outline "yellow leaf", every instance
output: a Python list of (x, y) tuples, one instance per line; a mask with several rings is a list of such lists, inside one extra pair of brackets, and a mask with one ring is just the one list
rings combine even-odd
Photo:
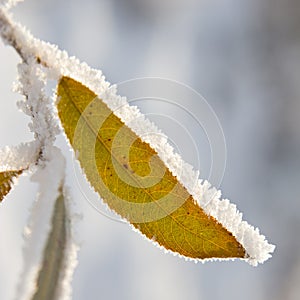
[(59, 82), (57, 91), (58, 99), (58, 113), (65, 132), (90, 183), (108, 205), (112, 209), (128, 221), (150, 239), (154, 240), (160, 245), (167, 249), (189, 258), (243, 258), (247, 256), (245, 250), (232, 234), (212, 217), (205, 214), (193, 198), (171, 173), (149, 144), (144, 142), (110, 110), (106, 104), (89, 89), (80, 83), (68, 77), (62, 77)]
[(22, 170), (12, 170), (10, 171), (6, 171), (0, 172), (0, 202), (2, 201), (4, 197), (8, 194), (12, 187), (13, 183), (13, 179), (18, 176), (24, 171)]

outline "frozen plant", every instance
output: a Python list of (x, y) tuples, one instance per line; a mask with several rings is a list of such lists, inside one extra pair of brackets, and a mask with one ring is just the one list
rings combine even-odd
[[(128, 105), (126, 98), (117, 95), (116, 86), (109, 84), (100, 71), (91, 68), (55, 46), (34, 37), (23, 27), (12, 19), (10, 10), (18, 1), (1, 1), (0, 14), (0, 34), (4, 42), (14, 48), (22, 59), (18, 67), (18, 78), (14, 90), (25, 97), (17, 105), (23, 112), (31, 117), (30, 129), (34, 134), (34, 141), (14, 147), (6, 147), (0, 151), (0, 201), (9, 192), (16, 177), (22, 174), (30, 174), (33, 181), (39, 184), (38, 196), (32, 208), (28, 225), (25, 229), (24, 264), (22, 279), (17, 289), (16, 299), (69, 299), (71, 295), (71, 285), (72, 275), (77, 262), (78, 245), (74, 242), (73, 227), (75, 213), (69, 193), (64, 181), (65, 175), (65, 157), (61, 150), (54, 146), (55, 140), (60, 131), (61, 124), (91, 185), (102, 197), (107, 204), (157, 245), (180, 256), (196, 261), (242, 258), (254, 266), (270, 258), (275, 247), (267, 242), (264, 236), (242, 219), (242, 214), (226, 199), (221, 199), (221, 192), (210, 185), (207, 181), (199, 179), (199, 174), (177, 154), (169, 143), (168, 138), (135, 107)], [(84, 156), (84, 144), (81, 136), (76, 136), (78, 128), (86, 131), (85, 124), (91, 129), (85, 137), (88, 144), (90, 136), (95, 135), (95, 141), (106, 151), (97, 153), (100, 162), (107, 150), (120, 165), (121, 169), (111, 175), (114, 179), (122, 173), (131, 184), (130, 189), (135, 194), (134, 183), (145, 197), (154, 197), (143, 185), (146, 175), (136, 176), (137, 170), (144, 171), (139, 165), (133, 166), (132, 161), (120, 161), (126, 158), (114, 149), (101, 135), (98, 142), (93, 126), (102, 126), (106, 122), (110, 122), (108, 127), (118, 123), (124, 132), (120, 139), (120, 143), (129, 143), (124, 137), (135, 137), (137, 151), (152, 153), (151, 160), (142, 162), (153, 163), (159, 170), (162, 165), (167, 169), (158, 179), (167, 178), (176, 188), (170, 193), (171, 197), (147, 203), (142, 201), (142, 212), (134, 201), (119, 201), (125, 192), (119, 191), (119, 196), (106, 189), (111, 183), (108, 174), (108, 159), (105, 167), (99, 170), (88, 163), (90, 159)], [(47, 95), (46, 86), (50, 79), (58, 82), (57, 94), (58, 98)], [(78, 115), (78, 121), (74, 116), (74, 107), (77, 107), (90, 100)], [(94, 177), (96, 170), (106, 175), (104, 182), (100, 182)], [(91, 117), (95, 112), (106, 115), (104, 119)], [(76, 126), (72, 125), (70, 120), (76, 120)], [(170, 233), (168, 227), (177, 229)], [(151, 215), (145, 215), (148, 207)], [(162, 230), (161, 219), (166, 229)]]

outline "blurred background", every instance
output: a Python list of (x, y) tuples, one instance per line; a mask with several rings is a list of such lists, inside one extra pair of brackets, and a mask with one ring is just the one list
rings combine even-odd
[[(62, 137), (58, 142), (68, 157), (68, 182), (78, 209), (85, 218), (77, 224), (79, 239), (82, 243), (78, 266), (74, 274), (73, 289), (73, 299), (231, 299), (299, 299), (300, 295), (299, 184), (300, 178), (300, 2), (296, 0), (163, 0), (88, 0), (84, 1), (28, 0), (14, 9), (16, 19), (30, 29), (35, 36), (55, 44), (92, 66), (101, 69), (111, 83), (116, 83), (139, 77), (152, 76), (172, 79), (188, 85), (203, 95), (218, 116), (225, 135), (227, 147), (227, 166), (221, 186), (224, 195), (237, 205), (249, 223), (259, 227), (269, 241), (277, 246), (273, 258), (255, 269), (242, 261), (195, 264), (164, 253), (134, 232), (125, 224), (106, 217), (91, 206), (80, 191), (74, 171), (70, 153)], [(28, 217), (28, 212), (36, 196), (37, 186), (27, 177), (21, 177), (16, 187), (0, 207), (0, 299), (9, 300), (13, 298), (22, 267), (22, 233)], [(12, 48), (6, 47), (0, 41), (0, 136), (0, 146), (13, 145), (33, 139), (27, 125), (30, 120), (16, 109), (16, 102), (21, 97), (11, 91), (12, 82), (16, 79), (16, 65), (19, 59)], [(198, 160), (183, 151), (187, 147), (183, 136), (166, 125), (166, 129), (186, 160), (192, 163)], [(201, 151), (201, 140), (196, 129), (190, 127), (189, 131)], [(145, 113), (159, 111), (154, 101), (141, 108)], [(170, 109), (169, 114), (180, 123), (188, 124), (181, 114)], [(194, 102), (193, 112), (199, 111), (199, 106)], [(200, 157), (202, 163), (206, 165), (206, 157)]]

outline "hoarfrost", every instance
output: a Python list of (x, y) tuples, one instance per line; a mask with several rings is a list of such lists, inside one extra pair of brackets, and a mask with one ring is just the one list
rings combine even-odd
[(29, 166), (37, 161), (39, 150), (39, 144), (36, 140), (28, 143), (24, 143), (17, 146), (10, 146), (12, 147), (7, 146), (1, 149), (0, 150), (0, 171), (16, 170), (27, 169)]
[(53, 115), (53, 104), (51, 98), (45, 95), (46, 75), (44, 68), (39, 64), (36, 61), (33, 57), (29, 57), (26, 62), (19, 64), (18, 71), (19, 76), (18, 81), (15, 85), (14, 89), (21, 94), (25, 95), (26, 99), (18, 103), (19, 108), (23, 110), (23, 112), (31, 117), (32, 121), (29, 126), (34, 135), (36, 140), (39, 141), (43, 151), (44, 159), (47, 155), (47, 147), (53, 144), (55, 137), (59, 132), (56, 120)]

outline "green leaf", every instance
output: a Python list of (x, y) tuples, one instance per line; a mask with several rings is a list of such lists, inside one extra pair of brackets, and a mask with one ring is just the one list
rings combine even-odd
[(23, 170), (13, 170), (9, 171), (6, 171), (0, 172), (0, 203), (4, 198), (10, 191), (13, 185), (13, 179), (17, 177), (22, 174)]
[(66, 259), (66, 250), (67, 236), (66, 225), (67, 217), (66, 213), (65, 200), (61, 190), (60, 194), (55, 203), (55, 207), (54, 207), (51, 225), (51, 229), (49, 234), (47, 240), (43, 254), (43, 259), (40, 270), (38, 275), (35, 294), (33, 296), (31, 300), (49, 300), (56, 299), (58, 291), (59, 281), (61, 273), (64, 269), (64, 263)]
[(89, 89), (80, 83), (68, 77), (62, 77), (59, 82), (57, 92), (58, 98), (57, 109), (63, 128), (90, 183), (110, 208), (127, 220), (146, 236), (165, 248), (189, 258), (244, 258), (246, 254), (244, 249), (234, 236), (211, 216), (206, 215), (193, 198), (171, 173), (149, 144), (144, 142), (110, 110), (106, 104)]

